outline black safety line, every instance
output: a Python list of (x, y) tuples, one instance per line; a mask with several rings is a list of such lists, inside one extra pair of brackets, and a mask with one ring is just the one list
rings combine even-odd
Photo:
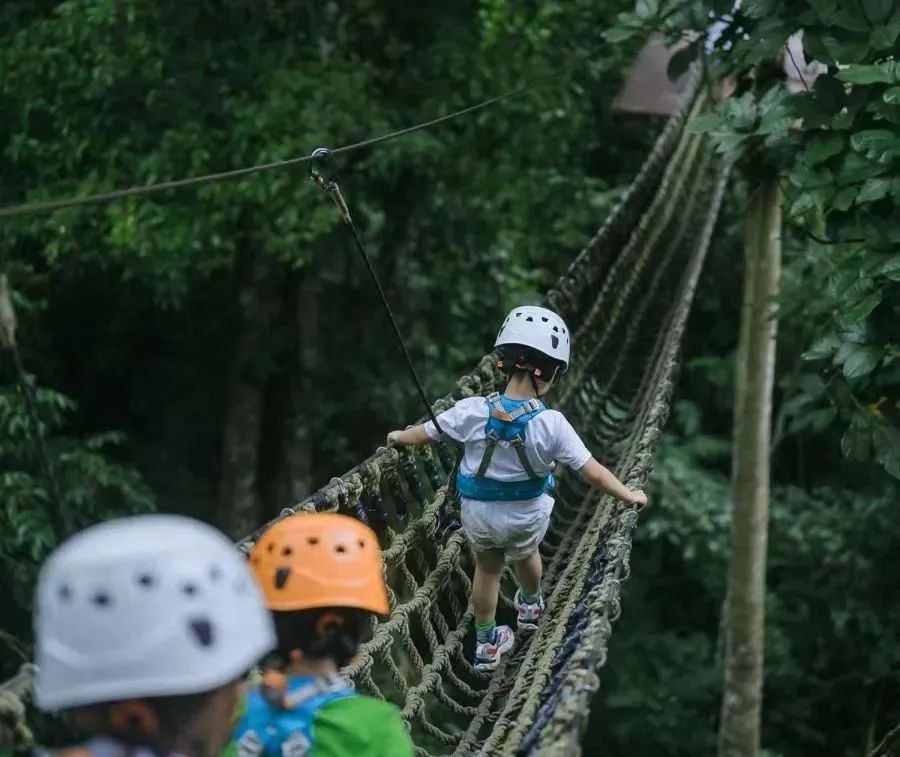
[[(443, 435), (443, 431), (432, 408), (416, 370), (393, 312), (379, 278), (359, 236), (333, 169), (333, 153), (325, 148), (317, 148), (309, 157), (308, 172), (311, 180), (333, 198), (342, 218), (350, 230), (357, 249), (379, 294), (384, 309), (392, 326), (396, 340), (401, 350), (411, 377), (428, 415), (439, 434)], [(331, 161), (332, 167), (331, 178), (327, 178), (318, 168), (319, 161)]]

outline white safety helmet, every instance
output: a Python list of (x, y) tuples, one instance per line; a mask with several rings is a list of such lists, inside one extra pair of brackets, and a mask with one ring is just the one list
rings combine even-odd
[(37, 659), (36, 702), (42, 709), (55, 710), (133, 698), (190, 694), (211, 691), (240, 677), (277, 644), (272, 621), (250, 569), (231, 542), (216, 529), (190, 518), (167, 515), (144, 515), (111, 521), (89, 528), (66, 541), (49, 557), (40, 574), (35, 613)]
[(568, 369), (571, 345), (571, 335), (562, 318), (554, 312), (546, 308), (534, 306), (520, 306), (512, 310), (503, 322), (495, 342), (495, 348), (513, 344), (529, 347), (562, 363), (562, 373)]

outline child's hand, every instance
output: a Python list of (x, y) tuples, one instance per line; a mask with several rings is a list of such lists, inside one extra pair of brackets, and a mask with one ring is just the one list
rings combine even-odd
[(628, 504), (635, 506), (639, 510), (646, 506), (648, 500), (646, 495), (643, 491), (637, 490), (630, 491), (630, 496), (627, 500)]
[(430, 443), (430, 439), (426, 433), (424, 424), (417, 426), (409, 426), (403, 431), (397, 430), (390, 432), (387, 437), (387, 443), (389, 447), (403, 446), (420, 447)]

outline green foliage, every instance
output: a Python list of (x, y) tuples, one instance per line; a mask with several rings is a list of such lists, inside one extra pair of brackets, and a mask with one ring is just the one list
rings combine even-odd
[[(876, 461), (895, 477), (900, 470), (898, 421), (900, 417), (900, 372), (896, 322), (900, 307), (900, 290), (893, 279), (894, 256), (859, 245), (832, 248), (811, 244), (793, 260), (794, 275), (786, 280), (784, 299), (788, 303), (803, 303), (800, 312), (806, 320), (805, 331), (814, 340), (803, 355), (806, 366), (794, 388), (799, 402), (794, 414), (827, 413), (833, 417), (839, 416), (847, 423), (841, 446), (848, 458), (858, 462)], [(826, 294), (816, 300), (807, 295), (810, 290)], [(786, 312), (796, 312), (794, 306), (787, 304)], [(823, 256), (830, 265), (823, 265)]]
[(756, 156), (769, 149), (775, 149), (783, 145), (787, 138), (794, 119), (782, 93), (776, 88), (772, 88), (758, 99), (750, 92), (725, 100), (720, 107), (708, 115), (695, 118), (690, 125), (693, 130), (700, 132), (708, 132), (720, 150), (730, 157)]
[[(601, 32), (625, 0), (600, 10), (586, 0), (528, 7), (492, 0), (449, 7), (365, 0), (288, 12), (281, 3), (70, 0), (37, 4), (24, 0), (0, 7), (4, 85), (0, 106), (0, 199), (4, 204), (78, 194), (308, 154), (316, 145), (338, 146), (434, 117), (533, 80), (539, 83), (531, 92), (448, 125), (339, 158), (344, 193), (387, 290), (430, 394), (438, 395), (487, 348), (506, 307), (540, 293), (607, 214), (653, 138), (652, 127), (614, 121), (609, 106), (638, 42), (609, 49)], [(301, 434), (313, 440), (311, 480), (317, 484), (348, 467), (382, 441), (384, 431), (420, 413), (368, 278), (331, 203), (305, 178), (303, 167), (185, 191), (23, 219), (0, 226), (0, 253), (30, 264), (41, 276), (34, 295), (51, 303), (34, 329), (37, 374), (66, 389), (94, 425), (126, 428), (148, 479), (164, 506), (212, 517), (221, 467), (222, 429), (236, 375), (261, 388), (264, 399), (261, 487), (267, 513), (284, 507), (284, 492), (270, 483), (283, 475), (284, 445)], [(247, 337), (244, 304), (256, 297), (271, 320), (263, 336)], [(299, 303), (315, 321), (308, 327), (297, 317)], [(238, 365), (238, 351), (250, 340), (250, 355)]]
[[(38, 565), (56, 544), (50, 513), (52, 506), (36, 455), (25, 405), (17, 386), (3, 385), (0, 389), (0, 503), (0, 564), (3, 568), (0, 590), (6, 602), (0, 636), (0, 646), (5, 646), (7, 637), (26, 639), (30, 636), (30, 613)], [(76, 406), (70, 399), (52, 390), (40, 388), (36, 391), (37, 407), (47, 441), (47, 449), (61, 492), (62, 505), (71, 515), (74, 526), (78, 528), (119, 515), (150, 511), (155, 500), (136, 470), (121, 461), (122, 434), (100, 433), (79, 437), (64, 433)], [(0, 674), (10, 673), (8, 656), (3, 654)]]
[[(815, 408), (818, 423), (828, 417), (841, 419), (847, 430), (842, 447), (855, 460), (876, 460), (895, 476), (900, 467), (896, 440), (900, 437), (895, 410), (900, 394), (896, 324), (900, 311), (896, 248), (900, 240), (900, 87), (900, 64), (894, 59), (900, 50), (900, 8), (888, 0), (810, 0), (788, 3), (771, 0), (746, 0), (733, 15), (730, 2), (652, 3), (651, 14), (623, 14), (618, 27), (631, 34), (650, 28), (663, 28), (671, 42), (693, 39), (673, 63), (678, 70), (701, 51), (712, 19), (721, 27), (709, 60), (714, 75), (734, 77), (738, 92), (718, 105), (712, 113), (694, 120), (692, 128), (709, 133), (721, 151), (737, 162), (752, 185), (762, 171), (778, 171), (783, 178), (790, 235), (786, 235), (787, 268), (782, 317), (803, 317), (808, 359), (832, 364), (822, 369), (830, 390), (819, 394), (831, 405)], [(783, 84), (782, 61), (791, 62), (786, 40), (800, 29), (806, 58), (823, 64), (828, 70), (813, 80), (810, 69), (803, 73), (805, 90), (792, 95)], [(806, 395), (806, 406), (815, 398)]]

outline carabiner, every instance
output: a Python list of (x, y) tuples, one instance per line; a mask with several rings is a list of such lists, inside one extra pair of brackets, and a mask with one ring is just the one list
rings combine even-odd
[(330, 179), (326, 177), (325, 173), (331, 173), (335, 175), (336, 171), (324, 172), (318, 167), (325, 162), (330, 162), (332, 170), (335, 168), (335, 162), (330, 150), (323, 147), (318, 147), (311, 153), (308, 165), (308, 176), (317, 186), (326, 191), (332, 191), (337, 185), (336, 179)]
[[(343, 219), (348, 225), (352, 226), (352, 221), (347, 204), (344, 199), (337, 180), (336, 164), (331, 151), (323, 147), (318, 147), (311, 154), (307, 169), (310, 180), (323, 190), (331, 195)], [(332, 179), (318, 167), (326, 161), (330, 162)]]

